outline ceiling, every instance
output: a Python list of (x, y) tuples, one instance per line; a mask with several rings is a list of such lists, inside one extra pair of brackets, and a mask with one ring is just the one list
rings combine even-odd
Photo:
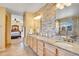
[(35, 12), (39, 10), (39, 9), (45, 5), (45, 3), (0, 3), (0, 6), (2, 6), (8, 9), (11, 13), (21, 15), (23, 15), (23, 12), (26, 12), (24, 11), (29, 12)]

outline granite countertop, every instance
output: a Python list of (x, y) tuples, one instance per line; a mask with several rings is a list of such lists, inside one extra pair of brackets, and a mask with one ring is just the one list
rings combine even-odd
[(74, 54), (79, 55), (79, 45), (74, 43), (67, 42), (63, 41), (59, 41), (52, 38), (48, 38), (35, 35), (30, 35), (38, 39), (39, 40), (40, 40), (47, 43), (57, 47), (65, 50)]

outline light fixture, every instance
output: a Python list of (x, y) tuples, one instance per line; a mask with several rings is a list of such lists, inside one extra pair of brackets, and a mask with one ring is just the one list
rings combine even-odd
[(64, 8), (64, 4), (59, 3), (55, 6), (59, 9), (63, 9)]
[(71, 6), (71, 3), (64, 3), (64, 5), (68, 7), (69, 6)]
[(35, 19), (39, 19), (43, 16), (40, 15), (35, 17), (33, 18)]
[(67, 7), (71, 6), (71, 3), (57, 3), (56, 6), (58, 9), (63, 9), (66, 5)]

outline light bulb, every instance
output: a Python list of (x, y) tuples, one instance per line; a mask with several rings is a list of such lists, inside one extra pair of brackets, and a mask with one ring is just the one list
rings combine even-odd
[(61, 4), (59, 9), (63, 9), (64, 7), (63, 3), (62, 6)]
[(57, 8), (62, 9), (64, 8), (64, 4), (60, 3), (59, 2), (56, 6)]
[(60, 7), (60, 3), (57, 3), (56, 6), (58, 9)]
[(35, 19), (39, 19), (43, 16), (40, 15), (35, 17), (33, 18)]
[(71, 3), (64, 3), (65, 6), (71, 6)]

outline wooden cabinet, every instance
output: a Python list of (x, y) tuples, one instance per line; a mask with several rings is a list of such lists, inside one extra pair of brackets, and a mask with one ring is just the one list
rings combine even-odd
[(32, 37), (28, 36), (27, 40), (28, 38), (28, 44), (32, 49)]
[(32, 42), (34, 42), (32, 44), (33, 50), (36, 54), (37, 52), (37, 39), (33, 38)]
[(44, 50), (43, 43), (43, 42), (39, 40), (38, 41), (38, 53), (36, 53), (40, 56), (43, 56), (44, 55), (43, 52), (44, 54), (43, 50), (44, 52), (43, 48)]
[(30, 45), (30, 37), (28, 35), (27, 39), (29, 40), (27, 40), (28, 42), (27, 41), (29, 47)]
[(32, 40), (33, 42), (32, 37), (30, 37), (30, 46), (32, 49), (32, 44), (33, 46), (32, 42), (33, 44)]
[(56, 54), (56, 47), (53, 46), (49, 44), (45, 44), (45, 55), (48, 56), (55, 56)]
[(50, 44), (38, 39), (34, 37), (29, 36), (28, 39), (28, 44), (37, 55), (42, 56), (74, 56), (76, 55), (72, 53), (63, 49), (57, 47), (53, 45), (50, 45)]
[(37, 45), (38, 47), (37, 42), (38, 40), (36, 38), (29, 36), (27, 37), (28, 41), (27, 39), (28, 43), (27, 41), (29, 47), (32, 48), (35, 53), (37, 53)]
[(28, 47), (30, 44), (30, 37), (28, 35), (27, 40)]
[(76, 55), (68, 51), (64, 50), (60, 48), (58, 48), (54, 46), (49, 44), (45, 44), (45, 55), (48, 56), (74, 56)]

